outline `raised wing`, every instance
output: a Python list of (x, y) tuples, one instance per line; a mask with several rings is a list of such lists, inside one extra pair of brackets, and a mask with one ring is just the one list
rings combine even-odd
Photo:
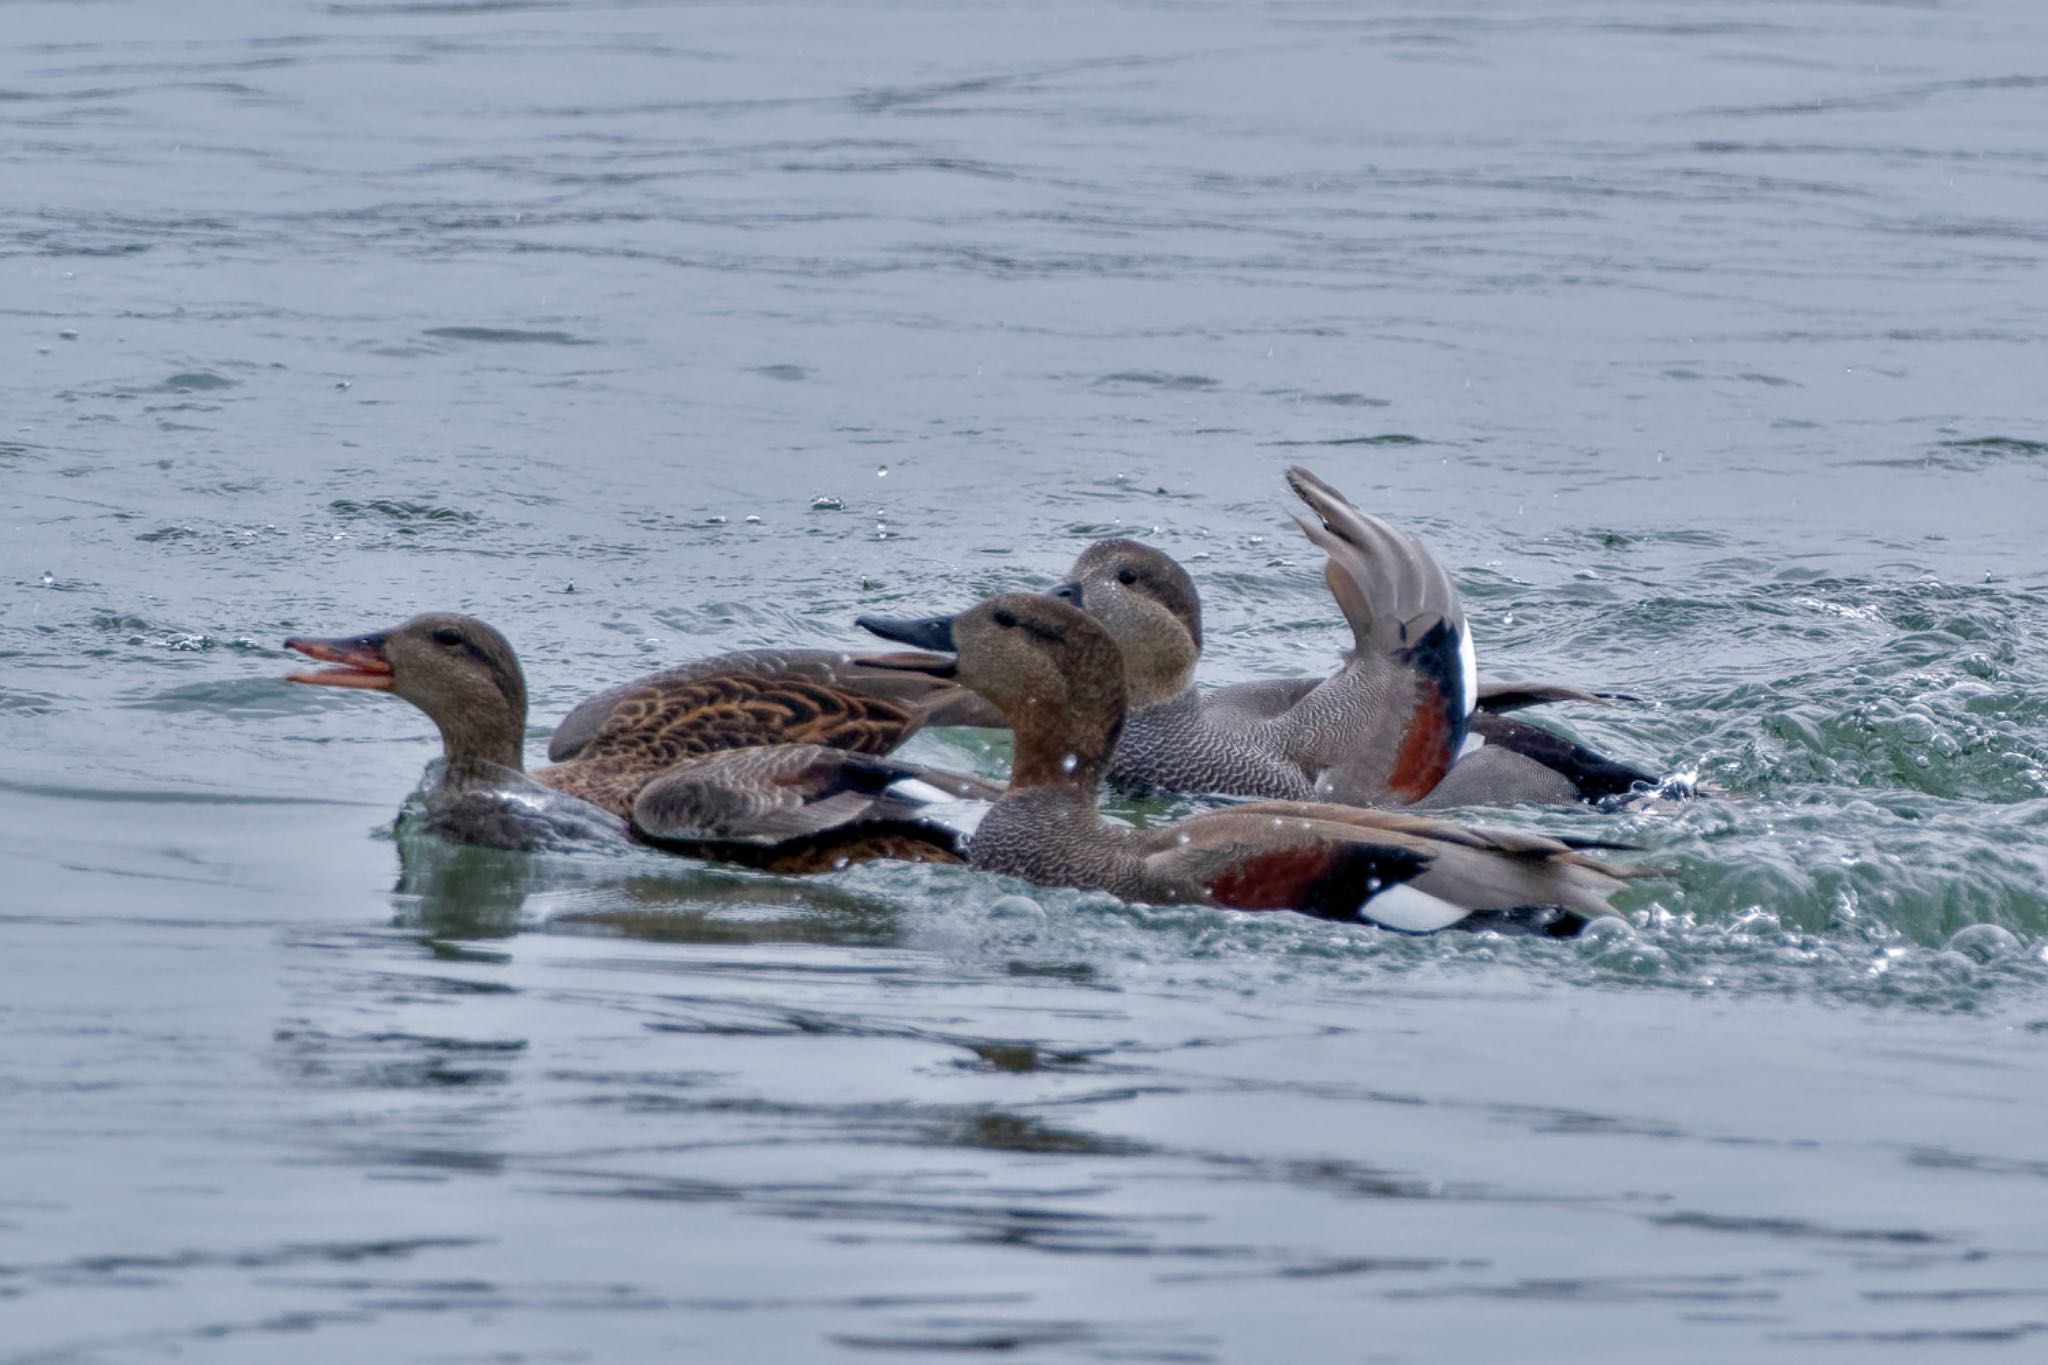
[(1477, 688), (1474, 655), (1456, 587), (1423, 542), (1364, 512), (1303, 468), (1288, 470), (1289, 485), (1316, 515), (1298, 519), (1308, 538), (1329, 556), (1324, 577), (1355, 635), (1346, 669), (1307, 695), (1279, 721), (1293, 730), (1290, 746), (1323, 793), (1335, 800), (1378, 804), (1420, 801), (1450, 769), (1462, 747)]

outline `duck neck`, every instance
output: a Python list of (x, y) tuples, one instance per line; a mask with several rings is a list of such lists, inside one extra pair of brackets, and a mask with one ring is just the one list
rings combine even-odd
[(1168, 703), (1188, 694), (1192, 690), (1193, 661), (1149, 669), (1130, 668), (1127, 655), (1127, 699), (1130, 710), (1137, 710)]
[(1010, 791), (1063, 787), (1083, 793), (1092, 807), (1124, 723), (1125, 707), (1122, 697), (1106, 695), (1094, 706), (1073, 706), (1068, 698), (1057, 701), (1030, 700), (1010, 718), (1015, 740)]
[(443, 784), (457, 785), (477, 780), (495, 769), (523, 770), (524, 714), (513, 715), (508, 707), (482, 714), (466, 711), (454, 715), (433, 717), (443, 739), (445, 768)]

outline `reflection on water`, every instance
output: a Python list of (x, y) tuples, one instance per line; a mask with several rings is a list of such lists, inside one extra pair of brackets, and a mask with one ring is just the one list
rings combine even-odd
[(406, 831), (400, 835), (400, 875), (393, 891), (397, 925), (418, 931), (429, 941), (507, 937), (543, 924), (552, 932), (606, 933), (655, 942), (704, 943), (805, 942), (882, 946), (895, 940), (895, 905), (882, 894), (865, 895), (830, 878), (784, 878), (655, 855), (559, 858), (446, 844), (428, 835)]

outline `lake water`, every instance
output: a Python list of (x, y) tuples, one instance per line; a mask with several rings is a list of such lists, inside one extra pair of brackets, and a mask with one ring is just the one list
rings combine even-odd
[[(2048, 10), (2032, 0), (1931, 3), (1050, 4), (6, 3), (0, 14), (0, 1362), (815, 1362), (995, 1356), (1034, 1362), (2035, 1361), (2048, 1339), (2048, 90)], [(789, 882), (643, 854), (524, 857), (433, 847), (392, 822), (436, 747), (421, 715), (388, 700), (284, 685), (283, 636), (376, 628), (431, 607), (483, 615), (520, 647), (535, 697), (533, 741), (588, 691), (662, 664), (752, 644), (852, 644), (855, 613), (942, 611), (999, 587), (1049, 585), (1091, 537), (1137, 533), (1184, 559), (1206, 593), (1215, 681), (1327, 667), (1345, 638), (1279, 477), (1295, 461), (1432, 541), (1465, 590), (1487, 674), (1625, 689), (1644, 705), (1556, 713), (1582, 739), (1719, 791), (1668, 816), (1518, 811), (1508, 821), (1632, 838), (1678, 871), (1585, 941), (1414, 940), (1296, 918), (1127, 907), (946, 869), (885, 867)], [(913, 753), (1000, 773), (1000, 745), (922, 735)]]

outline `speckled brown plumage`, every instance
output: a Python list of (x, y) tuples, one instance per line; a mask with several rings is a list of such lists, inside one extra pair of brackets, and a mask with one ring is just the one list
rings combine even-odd
[(922, 718), (895, 703), (795, 677), (717, 675), (680, 682), (650, 680), (623, 690), (573, 760), (534, 772), (534, 779), (627, 817), (642, 786), (681, 761), (721, 752), (777, 744), (803, 744), (867, 755), (887, 754), (918, 728)]
[[(581, 756), (602, 733), (615, 732), (630, 719), (613, 715), (622, 703), (632, 702), (637, 716), (653, 719), (667, 706), (664, 696), (685, 694), (692, 685), (709, 679), (746, 677), (777, 682), (818, 684), (841, 697), (868, 699), (889, 705), (911, 718), (911, 730), (924, 724), (998, 726), (1001, 719), (983, 699), (949, 681), (902, 669), (901, 664), (921, 662), (917, 656), (898, 654), (863, 656), (819, 649), (756, 649), (717, 655), (670, 668), (601, 691), (571, 709), (549, 739), (549, 760), (559, 763)], [(855, 748), (819, 734), (801, 742), (835, 743), (835, 747)]]
[[(818, 871), (876, 858), (960, 862), (961, 831), (921, 816), (923, 809), (992, 797), (988, 784), (879, 757), (918, 727), (924, 715), (879, 695), (845, 690), (803, 677), (717, 674), (647, 680), (612, 691), (605, 706), (587, 714), (586, 733), (573, 759), (529, 774), (520, 771), (527, 704), (524, 679), (509, 642), (487, 624), (462, 616), (430, 614), (388, 631), (348, 639), (287, 641), (290, 648), (345, 666), (293, 680), (394, 692), (426, 712), (443, 735), (445, 764), (425, 803), (427, 827), (458, 842), (522, 848), (626, 834), (677, 851), (782, 871)], [(635, 819), (636, 803), (652, 788), (649, 827)]]

